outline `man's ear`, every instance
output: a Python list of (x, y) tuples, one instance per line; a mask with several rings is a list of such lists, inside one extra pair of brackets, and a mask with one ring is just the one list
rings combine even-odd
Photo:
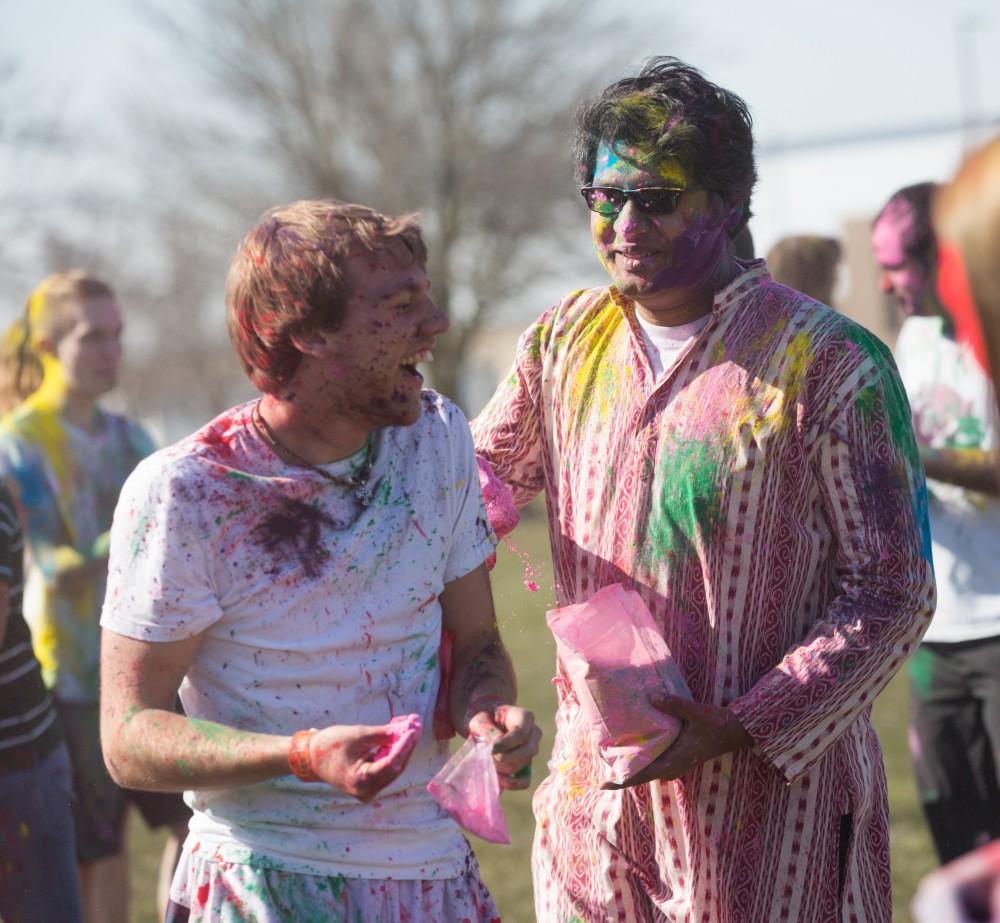
[(322, 359), (328, 355), (331, 347), (334, 331), (317, 328), (311, 328), (290, 335), (290, 339), (296, 350), (302, 354)]
[(745, 203), (741, 202), (733, 204), (727, 203), (728, 211), (724, 220), (724, 227), (731, 237), (735, 235), (743, 219), (745, 208)]

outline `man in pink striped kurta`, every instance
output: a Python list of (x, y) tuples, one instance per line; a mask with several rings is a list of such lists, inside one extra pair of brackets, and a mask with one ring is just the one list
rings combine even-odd
[(762, 261), (742, 264), (733, 257), (732, 238), (746, 222), (755, 174), (749, 116), (742, 101), (673, 59), (653, 59), (638, 76), (615, 83), (578, 113), (577, 161), (595, 244), (614, 285), (569, 295), (539, 318), (522, 336), (513, 370), (473, 426), (478, 449), (521, 505), (545, 490), (559, 604), (577, 603), (613, 581), (638, 590), (655, 616), (694, 697), (694, 705), (665, 697), (658, 707), (685, 720), (682, 736), (651, 766), (619, 788), (604, 785), (600, 757), (566, 681), (558, 683), (559, 706), (550, 773), (536, 794), (533, 866), (537, 917), (543, 923), (579, 921), (888, 921), (891, 917), (887, 799), (881, 750), (870, 721), (871, 703), (917, 642), (930, 619), (934, 598), (924, 484), (905, 397), (887, 348), (870, 333), (807, 297), (772, 282)]

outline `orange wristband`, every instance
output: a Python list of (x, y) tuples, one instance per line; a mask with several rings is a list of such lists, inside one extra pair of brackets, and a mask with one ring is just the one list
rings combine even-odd
[(309, 754), (309, 742), (312, 736), (316, 733), (316, 729), (299, 730), (293, 735), (288, 755), (288, 762), (292, 772), (300, 781), (309, 782), (321, 781), (313, 771)]

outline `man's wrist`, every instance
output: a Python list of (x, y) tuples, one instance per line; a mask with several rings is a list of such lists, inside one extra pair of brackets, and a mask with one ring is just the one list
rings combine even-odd
[(734, 752), (745, 747), (753, 747), (755, 742), (752, 736), (746, 729), (738, 717), (730, 711), (730, 729), (729, 738), (732, 745), (731, 752)]
[(468, 719), (481, 712), (486, 712), (492, 716), (496, 708), (503, 704), (508, 704), (504, 698), (498, 694), (492, 693), (483, 693), (471, 697), (466, 708), (466, 715)]
[(315, 782), (320, 780), (313, 770), (310, 752), (310, 745), (311, 739), (317, 732), (316, 728), (296, 732), (292, 737), (288, 753), (288, 763), (292, 773), (300, 780), (306, 782)]

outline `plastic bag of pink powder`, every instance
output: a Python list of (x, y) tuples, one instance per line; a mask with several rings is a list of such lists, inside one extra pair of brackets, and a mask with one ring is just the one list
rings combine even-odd
[(556, 640), (558, 656), (605, 762), (610, 766), (610, 780), (619, 784), (643, 769), (670, 746), (682, 730), (682, 722), (657, 710), (648, 700), (652, 693), (667, 693), (691, 699), (687, 685), (650, 613), (638, 593), (613, 583), (599, 591), (586, 602), (552, 610), (547, 615), (547, 622)]
[(502, 538), (513, 530), (519, 522), (519, 516), (510, 490), (495, 474), (489, 462), (481, 456), (477, 456), (477, 462), (480, 485), (483, 494), (486, 511), (491, 527), (498, 538)]
[(500, 789), (496, 766), (493, 759), (491, 743), (470, 736), (428, 784), (428, 791), (437, 802), (462, 828), (491, 843), (510, 844), (510, 838), (500, 802)]

